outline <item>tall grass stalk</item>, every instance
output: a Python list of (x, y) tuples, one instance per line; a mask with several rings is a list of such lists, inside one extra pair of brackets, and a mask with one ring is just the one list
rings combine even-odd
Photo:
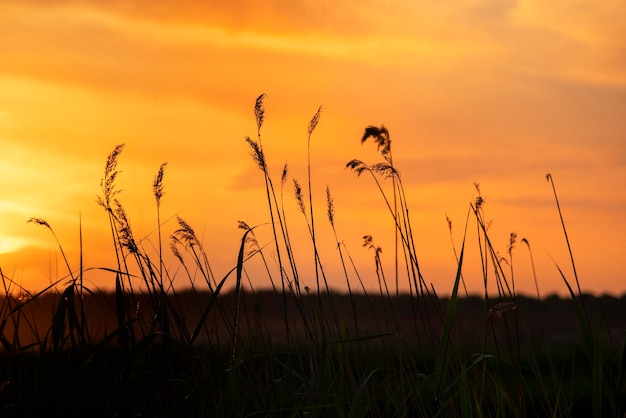
[(436, 383), (435, 402), (439, 402), (444, 375), (444, 367), (447, 363), (447, 357), (451, 339), (452, 326), (457, 307), (458, 293), (463, 262), (467, 229), (470, 212), (468, 211), (465, 225), (464, 236), (462, 241), (458, 264), (450, 299), (446, 312), (441, 339), (437, 356), (435, 369)]
[(564, 235), (566, 242), (574, 276), (577, 288), (578, 295), (581, 299), (580, 304), (585, 320), (588, 324), (589, 321), (584, 303), (582, 299), (582, 293), (578, 276), (574, 259), (573, 253), (571, 247), (570, 242), (561, 209), (553, 178), (553, 177), (549, 172), (546, 176), (546, 180), (550, 183), (553, 193)]
[(552, 175), (549, 172), (546, 176), (546, 180), (550, 183), (553, 192), (556, 205), (566, 242), (574, 275), (576, 283), (579, 296), (582, 296), (582, 292), (581, 290), (573, 255), (567, 231), (563, 217), (556, 189)]
[[(455, 258), (455, 260), (458, 266), (459, 261), (459, 257), (456, 248), (452, 232), (452, 221), (448, 216), (446, 213), (446, 221), (448, 226), (450, 237), (452, 247)], [(469, 298), (469, 295), (463, 274), (461, 272), (461, 283), (463, 286), (463, 288), (466, 298)]]
[[(300, 284), (295, 262), (293, 260), (292, 250), (286, 232), (286, 227), (282, 218), (274, 188), (268, 169), (262, 144), (261, 129), (264, 119), (265, 109), (264, 104), (265, 94), (260, 94), (256, 100), (254, 110), (257, 128), (257, 142), (254, 141), (247, 137), (246, 140), (251, 148), (251, 156), (264, 175), (266, 196), (271, 222), (273, 236), (280, 273), (284, 308), (287, 308), (287, 290), (291, 288), (290, 282), (283, 265), (282, 254), (278, 238), (278, 233), (276, 227), (276, 218), (281, 230), (281, 235), (290, 264), (292, 272), (294, 287), (297, 296), (301, 298)], [(288, 319), (285, 315), (285, 335), (289, 338), (290, 332)]]
[[(310, 226), (309, 228), (312, 240), (314, 254), (315, 274), (319, 303), (321, 303), (320, 283), (319, 279), (320, 271), (319, 257), (317, 249), (317, 244), (315, 226), (315, 222), (313, 206), (311, 179), (311, 137), (321, 117), (321, 106), (320, 106), (308, 125), (307, 146), (307, 174), (308, 190), (309, 206)], [(328, 290), (328, 286), (326, 282), (326, 287)]]
[(163, 276), (163, 255), (162, 244), (161, 221), (161, 213), (160, 209), (161, 205), (161, 200), (164, 194), (164, 188), (163, 183), (164, 171), (167, 165), (167, 161), (161, 164), (161, 165), (154, 179), (153, 184), (153, 194), (155, 198), (156, 203), (157, 217), (157, 228), (158, 226), (157, 235), (158, 239), (159, 273), (159, 277), (162, 278)]
[[(78, 341), (83, 347), (88, 339), (86, 332), (84, 308), (82, 300), (82, 265), (81, 265), (78, 278), (74, 276), (74, 273), (71, 268), (68, 259), (56, 234), (48, 222), (40, 218), (30, 218), (28, 222), (43, 226), (48, 229), (53, 236), (66, 266), (70, 280), (68, 285), (63, 292), (58, 306), (54, 314), (53, 325), (52, 330), (53, 342), (55, 350), (60, 350), (64, 343), (65, 327), (68, 326), (70, 330), (69, 335), (73, 344), (75, 343), (74, 338), (74, 329), (77, 333)], [(82, 228), (79, 231), (79, 243), (82, 248)], [(76, 310), (76, 303), (80, 307), (78, 313)], [(76, 302), (75, 295), (78, 294), (78, 302)]]
[(335, 224), (335, 215), (334, 202), (328, 185), (326, 188), (327, 217), (332, 229), (338, 253), (347, 287), (353, 313), (354, 323), (356, 334), (359, 335), (359, 320), (358, 320), (356, 307), (354, 301), (354, 297), (343, 253), (336, 229)]
[(527, 247), (529, 254), (532, 269), (533, 277), (537, 295), (537, 300), (541, 300), (541, 299), (538, 282), (535, 267), (534, 261), (531, 248), (529, 241), (526, 238), (522, 238), (521, 242), (525, 244)]
[[(382, 163), (375, 164), (371, 166), (358, 159), (353, 159), (346, 164), (346, 167), (354, 171), (359, 177), (365, 172), (369, 173), (374, 181), (388, 209), (392, 216), (396, 229), (399, 233), (405, 255), (407, 274), (412, 297), (412, 289), (415, 289), (416, 297), (426, 300), (430, 298), (430, 292), (424, 281), (420, 271), (411, 230), (403, 227), (404, 221), (398, 218), (377, 176), (377, 174), (387, 177), (397, 175), (397, 170), (386, 161)], [(435, 337), (426, 321), (425, 316), (424, 305), (420, 303), (419, 308), (420, 313), (419, 316), (426, 334), (426, 339), (430, 346), (431, 351), (436, 345)], [(385, 140), (388, 136), (375, 136), (375, 138), (383, 156), (385, 159), (386, 151), (390, 145)], [(417, 315), (414, 303), (412, 301), (412, 307), (414, 314), (416, 329), (416, 334), (420, 335), (417, 326)], [(403, 190), (398, 174), (398, 184), (401, 191)], [(367, 127), (364, 136), (369, 134)], [(408, 209), (403, 213), (408, 214)]]

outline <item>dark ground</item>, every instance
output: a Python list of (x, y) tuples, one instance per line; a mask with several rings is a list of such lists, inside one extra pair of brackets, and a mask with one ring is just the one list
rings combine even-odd
[[(489, 300), (490, 310), (480, 297), (460, 298), (454, 320), (453, 337), (463, 339), (463, 345), (482, 343), (486, 325), (489, 333), (506, 332), (516, 320), (522, 341), (557, 344), (574, 342), (580, 339), (581, 335), (573, 301), (550, 295), (539, 301), (535, 298), (517, 297), (515, 301), (507, 300), (499, 304), (497, 300)], [(448, 299), (411, 299), (407, 294), (389, 298), (377, 296), (334, 294), (330, 297), (322, 294), (322, 310), (328, 327), (336, 336), (351, 337), (389, 333), (411, 340), (427, 332), (436, 332), (441, 329), (448, 303)], [(296, 303), (295, 297), (288, 295), (286, 299), (269, 291), (255, 292), (241, 292), (239, 337), (253, 336), (265, 342), (280, 343), (285, 342), (287, 325), (292, 338), (305, 337), (305, 318), (310, 323), (317, 321), (318, 297), (313, 294), (303, 296), (302, 303)], [(44, 294), (23, 307), (18, 315), (7, 316), (6, 310), (2, 315), (7, 320), (2, 331), (9, 342), (14, 340), (14, 325), (18, 319), (20, 345), (42, 340), (50, 327), (60, 294)], [(621, 348), (626, 330), (626, 295), (620, 297), (583, 295), (582, 301), (589, 321), (615, 345)], [(97, 342), (117, 327), (114, 294), (84, 295), (83, 304), (90, 337)], [(234, 292), (220, 296), (210, 312), (198, 342), (206, 341), (210, 334), (213, 344), (224, 338), (230, 344), (234, 315)], [(210, 293), (184, 291), (170, 297), (170, 305), (191, 333), (197, 327), (201, 316), (210, 299)], [(151, 304), (145, 295), (127, 302), (133, 315), (147, 318), (152, 315)], [(12, 307), (18, 303), (12, 299)]]

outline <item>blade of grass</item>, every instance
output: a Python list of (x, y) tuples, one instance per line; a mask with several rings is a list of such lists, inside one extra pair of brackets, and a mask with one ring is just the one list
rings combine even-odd
[(73, 302), (74, 294), (74, 284), (70, 284), (64, 291), (54, 314), (51, 332), (52, 330), (53, 345), (55, 350), (61, 349), (64, 341), (66, 325), (66, 321), (70, 307)]
[(365, 408), (365, 404), (364, 400), (369, 380), (381, 369), (377, 368), (370, 372), (359, 386), (351, 404), (349, 413), (347, 418), (355, 418), (364, 416)]
[(437, 385), (436, 388), (435, 401), (439, 403), (439, 397), (441, 390), (445, 365), (448, 351), (450, 343), (450, 339), (454, 317), (456, 311), (458, 295), (458, 290), (461, 276), (467, 229), (470, 211), (468, 210), (464, 232), (464, 235), (460, 252), (456, 276), (452, 292), (444, 320), (444, 325), (437, 356), (435, 373)]
[(593, 347), (594, 347), (592, 334), (591, 333), (591, 329), (581, 301), (572, 288), (568, 281), (563, 272), (553, 258), (552, 260), (568, 289), (571, 298), (574, 303), (575, 307), (575, 311), (577, 316), (578, 321), (583, 333), (583, 338), (587, 349), (587, 353), (593, 353)]
[(239, 251), (236, 267), (235, 303), (235, 309), (233, 331), (233, 339), (231, 356), (228, 370), (231, 370), (236, 353), (238, 333), (240, 302), (240, 296), (241, 282), (244, 260), (244, 253), (247, 236), (256, 227), (253, 227), (246, 230), (243, 234)]
[(208, 304), (203, 312), (193, 333), (190, 340), (190, 344), (193, 344), (198, 337), (209, 314), (227, 279), (235, 270), (239, 276), (239, 282), (241, 279), (242, 269), (243, 263), (249, 259), (253, 255), (244, 258), (242, 254), (245, 247), (245, 241), (248, 234), (250, 232), (256, 228), (256, 226), (246, 230), (243, 236), (238, 258), (238, 264), (226, 273), (226, 274), (220, 281), (212, 294)]

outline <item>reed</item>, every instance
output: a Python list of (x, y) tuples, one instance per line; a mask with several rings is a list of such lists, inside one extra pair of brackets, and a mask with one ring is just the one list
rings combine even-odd
[[(340, 266), (347, 293), (331, 292), (325, 267), (334, 261), (322, 258), (320, 208), (315, 206), (312, 136), (321, 119), (320, 107), (307, 127), (307, 179), (303, 186), (290, 176), (286, 163), (276, 184), (262, 142), (266, 95), (260, 95), (255, 102), (256, 139), (246, 138), (252, 160), (264, 178), (267, 218), (254, 225), (239, 221), (240, 243), (232, 270), (216, 276), (203, 243), (189, 223), (178, 216), (169, 240), (170, 257), (163, 248), (164, 226), (160, 204), (165, 195), (165, 162), (160, 166), (152, 184), (157, 228), (146, 237), (136, 237), (116, 181), (124, 144), (116, 146), (107, 158), (97, 202), (105, 211), (111, 235), (115, 265), (97, 268), (115, 284), (112, 294), (85, 286), (83, 273), (96, 268), (83, 266), (82, 234), (78, 261), (69, 259), (51, 225), (41, 217), (28, 220), (50, 231), (58, 247), (68, 273), (38, 292), (30, 292), (0, 269), (5, 296), (0, 299), (0, 416), (16, 416), (279, 416), (396, 417), (471, 416), (518, 417), (623, 416), (626, 412), (626, 348), (623, 335), (615, 336), (615, 326), (623, 327), (623, 300), (594, 299), (582, 292), (552, 175), (548, 175), (571, 260), (575, 283), (554, 263), (571, 297), (567, 301), (540, 294), (530, 243), (521, 238), (529, 252), (537, 298), (517, 294), (519, 258), (514, 257), (519, 236), (511, 232), (505, 258), (500, 256), (491, 236), (484, 197), (477, 183), (475, 200), (469, 202), (459, 253), (452, 238), (452, 221), (447, 218), (456, 265), (451, 295), (441, 299), (422, 273), (408, 203), (399, 168), (394, 165), (390, 135), (386, 127), (366, 126), (360, 143), (374, 142), (383, 160), (372, 165), (355, 158), (346, 164), (357, 176), (368, 175), (388, 211), (394, 236), (393, 273), (385, 272), (381, 249), (370, 234), (364, 237), (364, 250), (373, 253), (374, 266), (357, 266), (341, 236), (341, 214), (327, 185), (325, 214), (333, 235), (330, 255)], [(290, 237), (291, 219), (284, 203), (286, 184), (293, 184), (294, 199), (309, 231), (316, 290), (302, 285), (300, 278), (304, 268), (296, 263), (294, 243)], [(474, 297), (467, 292), (467, 243), (474, 238), (478, 244), (483, 295)], [(546, 337), (547, 324), (562, 318), (578, 320), (572, 339), (564, 342)], [(266, 279), (267, 287), (255, 288), (248, 269), (252, 260), (259, 262), (254, 284)], [(370, 271), (378, 284), (378, 295), (368, 291), (364, 271)], [(264, 228), (272, 233), (269, 242), (258, 241)], [(400, 280), (407, 280), (409, 293), (400, 292)]]

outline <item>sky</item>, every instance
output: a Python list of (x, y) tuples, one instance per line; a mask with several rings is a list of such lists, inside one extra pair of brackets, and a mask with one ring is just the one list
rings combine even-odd
[[(146, 252), (156, 255), (157, 213), (151, 184), (162, 162), (167, 162), (161, 206), (162, 235), (166, 244), (179, 216), (191, 225), (201, 239), (215, 275), (220, 279), (235, 265), (243, 233), (237, 221), (253, 226), (272, 269), (276, 268), (263, 175), (253, 162), (245, 136), (258, 140), (254, 109), (256, 97), (266, 93), (262, 143), (270, 174), (278, 186), (284, 164), (288, 164), (288, 179), (283, 188), (285, 212), (303, 284), (315, 286), (313, 249), (305, 220), (294, 198), (292, 179), (307, 187), (307, 125), (320, 105), (323, 112), (310, 141), (311, 181), (316, 233), (321, 259), (331, 287), (345, 292), (346, 281), (326, 213), (326, 187), (331, 188), (338, 239), (345, 244), (368, 290), (378, 289), (373, 251), (362, 246), (366, 234), (382, 249), (381, 260), (390, 283), (394, 274), (394, 222), (373, 180), (344, 168), (355, 157), (370, 164), (382, 161), (373, 141), (360, 142), (366, 126), (385, 126), (390, 131), (395, 165), (401, 174), (409, 206), (415, 245), (425, 281), (444, 296), (452, 290), (468, 209), (478, 196), (474, 184), (479, 183), (491, 242), (502, 257), (509, 258), (509, 234), (517, 233), (512, 263), (516, 291), (532, 295), (536, 293), (530, 254), (522, 239), (529, 242), (541, 294), (568, 292), (557, 266), (572, 283), (575, 278), (548, 174), (553, 178), (583, 291), (621, 295), (626, 289), (623, 261), (626, 255), (626, 34), (626, 3), (619, 0), (548, 2), (536, 0), (378, 0), (158, 1), (31, 0), (2, 3), (0, 9), (0, 236), (0, 266), (4, 275), (30, 291), (38, 291), (68, 274), (53, 233), (26, 220), (35, 217), (47, 220), (58, 239), (73, 271), (84, 267), (86, 286), (111, 290), (115, 278), (99, 269), (116, 267), (108, 215), (96, 202), (107, 156), (117, 144), (126, 144), (119, 160), (118, 195)], [(475, 219), (469, 218), (463, 274), (468, 291), (482, 294), (483, 282)], [(257, 255), (245, 265), (254, 288), (271, 286)], [(174, 257), (166, 256), (166, 266), (181, 287), (188, 285)], [(407, 278), (399, 277), (400, 291), (408, 290)], [(390, 180), (381, 179), (385, 191), (390, 193)]]

